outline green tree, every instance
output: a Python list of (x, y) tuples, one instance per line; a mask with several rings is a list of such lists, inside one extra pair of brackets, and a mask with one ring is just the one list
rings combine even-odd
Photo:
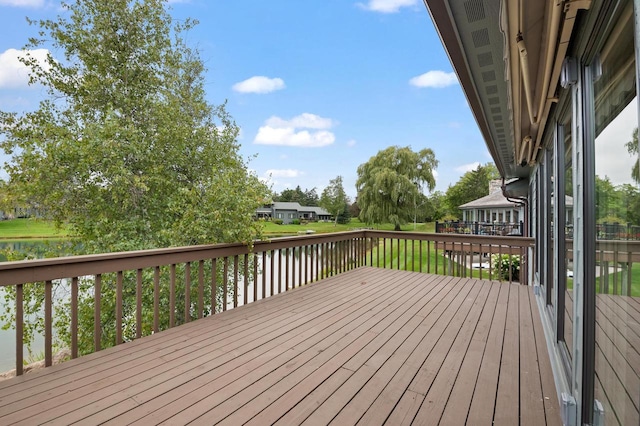
[(320, 206), (334, 216), (334, 227), (338, 222), (339, 216), (342, 215), (348, 214), (348, 206), (349, 200), (344, 189), (342, 176), (338, 176), (334, 179), (330, 180), (329, 184), (323, 191), (320, 198)]
[[(204, 67), (197, 51), (186, 46), (184, 34), (197, 23), (188, 19), (178, 24), (171, 19), (163, 0), (84, 0), (62, 5), (67, 11), (55, 20), (30, 21), (40, 28), (39, 35), (25, 45), (23, 62), (30, 71), (31, 83), (43, 85), (48, 95), (35, 111), (22, 114), (0, 112), (1, 147), (13, 157), (6, 167), (12, 188), (25, 200), (35, 200), (56, 223), (67, 223), (71, 233), (79, 239), (85, 252), (103, 252), (234, 241), (249, 242), (260, 235), (260, 222), (251, 220), (256, 208), (268, 198), (268, 190), (249, 169), (238, 151), (238, 128), (222, 105), (213, 107), (205, 99)], [(79, 329), (83, 332), (91, 330), (93, 298), (89, 284), (82, 280)], [(103, 278), (103, 330), (113, 331), (113, 287), (106, 274)], [(29, 55), (29, 50), (48, 46), (62, 56), (57, 59), (50, 55), (44, 65)], [(125, 296), (124, 319), (131, 319), (136, 306)], [(31, 301), (25, 301), (26, 308), (36, 304), (41, 294), (34, 290)], [(145, 287), (144, 301), (152, 300), (151, 289)], [(60, 319), (63, 340), (65, 327), (63, 315)], [(80, 342), (92, 340), (83, 335)]]
[(423, 219), (428, 222), (431, 222), (439, 220), (446, 215), (445, 202), (445, 195), (440, 191), (436, 191), (432, 193), (427, 197), (426, 201), (422, 209)]
[(319, 198), (315, 188), (302, 190), (299, 185), (294, 189), (287, 189), (283, 190), (280, 194), (275, 194), (273, 198), (274, 201), (287, 202), (297, 202), (304, 206), (319, 206)]
[(358, 178), (356, 184), (358, 195), (358, 204), (361, 210), (360, 219), (367, 223), (381, 223), (386, 222), (394, 224), (395, 230), (400, 230), (400, 225), (406, 223), (414, 218), (415, 208), (415, 202), (426, 187), (430, 192), (435, 186), (435, 179), (433, 174), (438, 164), (434, 152), (430, 149), (425, 149), (415, 152), (409, 147), (392, 146), (379, 152), (367, 162), (358, 167)]
[(632, 140), (626, 143), (625, 146), (627, 147), (629, 154), (636, 157), (636, 160), (632, 168), (632, 178), (636, 183), (640, 184), (640, 154), (638, 142), (638, 127), (632, 132)]
[(488, 163), (484, 165), (480, 165), (474, 170), (465, 173), (458, 182), (448, 188), (445, 197), (445, 203), (449, 214), (457, 217), (461, 217), (461, 211), (458, 206), (490, 194), (489, 193), (489, 182), (500, 177), (496, 167), (493, 163)]

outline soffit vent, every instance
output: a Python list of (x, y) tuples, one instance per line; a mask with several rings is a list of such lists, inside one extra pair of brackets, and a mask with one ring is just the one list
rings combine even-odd
[(496, 94), (498, 93), (498, 89), (496, 85), (489, 85), (491, 86), (486, 86), (485, 90), (486, 90), (487, 95), (491, 95)]
[(486, 18), (483, 2), (482, 0), (471, 0), (465, 2), (464, 6), (467, 17), (468, 22), (472, 23)]
[(488, 101), (489, 105), (496, 105), (500, 103), (500, 99), (497, 97), (492, 97), (494, 98), (489, 98)]
[(501, 107), (492, 107), (491, 109), (491, 113), (494, 114), (501, 114), (502, 110), (501, 111)]
[(471, 34), (474, 46), (477, 48), (488, 46), (490, 43), (489, 34), (487, 28), (482, 28), (484, 29), (477, 30), (472, 32)]
[(488, 83), (486, 82), (491, 82), (496, 80), (496, 76), (495, 71), (488, 71), (486, 72), (482, 72), (482, 76), (483, 82)]
[(483, 67), (493, 65), (493, 61), (492, 54), (491, 52), (486, 52), (477, 55), (478, 63), (480, 67)]

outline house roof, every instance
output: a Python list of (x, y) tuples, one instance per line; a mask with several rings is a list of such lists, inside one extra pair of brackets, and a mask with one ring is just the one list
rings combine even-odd
[(302, 206), (297, 202), (274, 202), (272, 207), (276, 210), (296, 210), (296, 211), (300, 210)]
[(305, 211), (311, 211), (318, 215), (331, 215), (329, 212), (324, 209), (320, 207), (314, 207), (311, 206), (307, 207), (300, 207)]
[(512, 202), (505, 198), (501, 191), (497, 191), (488, 195), (464, 204), (459, 206), (460, 210), (461, 209), (485, 208), (490, 207), (517, 207), (520, 205), (518, 203)]
[[(496, 192), (464, 204), (459, 206), (459, 208), (464, 210), (468, 209), (489, 208), (493, 207), (497, 208), (506, 207), (518, 207), (519, 204), (508, 200), (502, 193), (501, 191), (496, 191)], [(565, 196), (565, 207), (573, 207), (573, 198), (570, 196)]]
[(313, 206), (302, 206), (297, 202), (273, 202), (273, 210), (288, 210), (302, 212), (312, 212), (318, 215), (332, 215), (321, 207)]

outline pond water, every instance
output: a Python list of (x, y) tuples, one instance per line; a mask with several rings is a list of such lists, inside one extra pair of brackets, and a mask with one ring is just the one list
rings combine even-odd
[[(0, 261), (6, 260), (1, 252), (8, 249), (17, 252), (28, 254), (30, 258), (44, 258), (46, 253), (53, 253), (60, 256), (64, 256), (70, 253), (70, 243), (66, 244), (69, 240), (59, 239), (29, 239), (27, 240), (0, 240)], [(15, 368), (15, 333), (14, 329), (4, 330), (0, 328), (0, 372), (8, 371)], [(44, 340), (42, 335), (36, 335), (31, 349), (35, 357), (44, 352)], [(3, 289), (0, 287), (0, 310), (4, 311), (5, 303)], [(24, 354), (25, 358), (29, 358), (29, 353), (28, 348), (24, 345)]]

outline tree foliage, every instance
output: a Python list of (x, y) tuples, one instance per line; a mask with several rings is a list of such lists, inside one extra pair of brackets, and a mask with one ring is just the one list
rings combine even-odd
[(614, 185), (606, 175), (603, 179), (597, 175), (595, 180), (596, 196), (596, 219), (598, 223), (614, 223), (640, 225), (640, 190), (635, 186), (630, 184)]
[(636, 183), (640, 184), (640, 153), (638, 141), (638, 127), (633, 132), (631, 141), (629, 141), (624, 145), (627, 147), (629, 154), (636, 157), (636, 160), (632, 168), (632, 178)]
[(283, 190), (280, 194), (276, 194), (272, 197), (274, 201), (285, 202), (297, 202), (303, 206), (319, 206), (319, 198), (317, 193), (316, 188), (302, 190), (299, 185), (294, 189), (287, 189)]
[(488, 163), (484, 165), (480, 165), (474, 170), (466, 172), (459, 181), (447, 189), (445, 197), (445, 201), (447, 213), (456, 217), (461, 217), (461, 212), (459, 206), (489, 194), (489, 182), (500, 177), (496, 167), (493, 163)]
[(30, 68), (32, 82), (42, 84), (49, 94), (36, 111), (23, 114), (1, 112), (4, 151), (14, 155), (7, 168), (14, 191), (37, 200), (58, 223), (67, 222), (73, 234), (82, 239), (89, 251), (121, 250), (252, 239), (258, 231), (251, 220), (251, 214), (266, 196), (266, 190), (256, 177), (248, 173), (246, 163), (238, 154), (238, 129), (223, 106), (212, 107), (205, 99), (203, 65), (198, 53), (184, 44), (183, 33), (196, 24), (188, 19), (182, 24), (174, 24), (160, 0), (106, 2), (92, 0), (67, 4), (69, 14), (54, 20), (32, 22), (41, 28), (40, 37), (31, 39), (25, 49), (39, 48), (50, 42), (65, 58), (57, 61), (50, 54), (46, 64), (39, 63), (26, 53), (23, 62)]
[(334, 225), (338, 223), (339, 216), (343, 217), (340, 223), (344, 223), (345, 215), (347, 215), (346, 219), (347, 223), (349, 216), (348, 207), (349, 200), (344, 189), (342, 176), (338, 176), (335, 178), (330, 180), (329, 184), (323, 191), (320, 200), (320, 206), (322, 207), (335, 217)]
[(361, 210), (360, 219), (367, 223), (393, 223), (396, 230), (400, 230), (400, 225), (412, 220), (414, 216), (416, 201), (425, 189), (432, 190), (435, 186), (434, 172), (438, 164), (434, 152), (430, 149), (425, 149), (415, 152), (409, 147), (393, 146), (380, 151), (367, 162), (358, 167), (358, 177), (356, 185), (358, 192), (358, 204)]
[[(178, 24), (172, 20), (162, 0), (85, 0), (62, 5), (68, 10), (55, 20), (32, 21), (41, 31), (25, 45), (23, 61), (30, 71), (31, 83), (43, 85), (47, 95), (35, 111), (22, 114), (0, 112), (1, 147), (13, 157), (6, 168), (10, 178), (9, 186), (18, 199), (36, 202), (56, 223), (64, 223), (81, 244), (84, 252), (104, 252), (221, 242), (249, 242), (260, 235), (259, 222), (251, 220), (256, 210), (268, 196), (268, 190), (249, 169), (238, 151), (238, 128), (223, 106), (212, 106), (205, 98), (204, 66), (197, 52), (186, 45), (184, 35), (196, 23), (190, 19)], [(93, 307), (92, 281), (82, 278), (80, 282), (80, 332), (81, 352), (90, 351)], [(103, 346), (112, 345), (115, 327), (113, 275), (105, 274), (102, 279)], [(125, 340), (131, 336), (135, 298), (131, 298), (134, 286), (125, 287), (124, 304)], [(39, 285), (25, 295), (26, 317), (34, 313), (43, 292)], [(50, 46), (62, 56), (56, 59), (51, 54), (43, 65), (29, 55), (29, 49)], [(68, 341), (68, 307), (61, 296), (62, 309), (58, 321), (60, 338)], [(152, 288), (145, 286), (142, 300), (147, 304), (153, 300)], [(168, 271), (162, 271), (161, 286), (166, 295)], [(160, 311), (168, 312), (164, 297)], [(125, 281), (136, 279), (125, 274)], [(41, 325), (41, 317), (34, 322)]]

